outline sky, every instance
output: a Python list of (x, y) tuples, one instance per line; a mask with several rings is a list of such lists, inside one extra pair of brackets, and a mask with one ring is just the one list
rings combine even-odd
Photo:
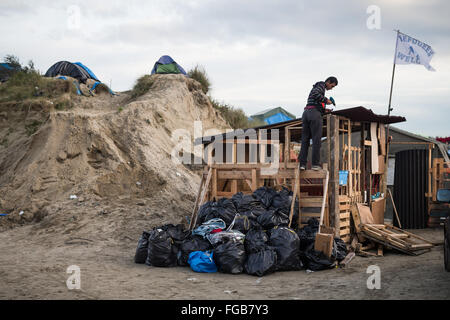
[(280, 106), (300, 118), (313, 84), (330, 76), (336, 76), (340, 84), (326, 95), (335, 98), (337, 110), (361, 105), (379, 114), (387, 115), (397, 29), (431, 46), (435, 53), (429, 64), (437, 71), (431, 72), (421, 65), (396, 65), (392, 99), (393, 115), (402, 115), (408, 120), (395, 126), (423, 136), (450, 136), (450, 91), (450, 19), (450, 0), (411, 0), (381, 1), (349, 0), (338, 1), (262, 0), (191, 0), (181, 1), (128, 0), (90, 1), (0, 0), (0, 28), (1, 32), (0, 59), (9, 53), (18, 56), (23, 64), (31, 60), (43, 74), (54, 63), (61, 60), (84, 63), (104, 82), (111, 85), (114, 91), (124, 91), (132, 88), (137, 78), (149, 73), (160, 56), (169, 55), (187, 71), (199, 64), (205, 69), (212, 83), (211, 96), (217, 100), (244, 110), (248, 116), (268, 108)]

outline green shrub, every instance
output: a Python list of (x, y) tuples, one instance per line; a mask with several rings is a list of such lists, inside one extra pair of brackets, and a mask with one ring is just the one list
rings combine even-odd
[(202, 66), (196, 65), (193, 69), (189, 70), (187, 74), (191, 78), (199, 82), (201, 85), (203, 93), (206, 94), (210, 91), (211, 87), (211, 83), (208, 76), (207, 75), (205, 70)]
[(150, 76), (152, 75), (145, 75), (137, 79), (137, 80), (132, 90), (131, 91), (131, 98), (134, 99), (138, 97), (143, 95), (150, 90), (153, 85), (154, 81), (154, 79)]
[(244, 129), (256, 127), (265, 125), (266, 123), (262, 122), (258, 120), (249, 120), (245, 113), (242, 109), (234, 107), (224, 103), (219, 102), (216, 100), (210, 97), (210, 101), (214, 108), (218, 110), (222, 116), (233, 129)]

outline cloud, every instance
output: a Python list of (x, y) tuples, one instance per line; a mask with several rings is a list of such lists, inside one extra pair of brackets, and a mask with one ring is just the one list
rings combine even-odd
[[(18, 55), (24, 62), (31, 58), (42, 72), (59, 60), (82, 61), (107, 83), (112, 80), (113, 90), (126, 90), (132, 87), (137, 77), (150, 71), (155, 61), (162, 55), (169, 54), (187, 70), (199, 63), (203, 65), (212, 81), (212, 95), (217, 99), (243, 109), (249, 115), (271, 106), (281, 106), (300, 117), (312, 84), (332, 74), (339, 78), (339, 86), (329, 93), (336, 99), (339, 108), (363, 105), (373, 109), (377, 113), (386, 114), (389, 93), (395, 42), (394, 29), (398, 29), (432, 46), (436, 53), (430, 63), (438, 72), (429, 72), (422, 66), (397, 66), (393, 94), (394, 113), (406, 116), (408, 122), (401, 125), (427, 131), (429, 135), (448, 135), (448, 126), (440, 119), (450, 118), (450, 109), (443, 106), (450, 97), (446, 86), (450, 75), (450, 24), (447, 18), (450, 2), (442, 0), (425, 1), (350, 0), (342, 2), (328, 0), (311, 2), (293, 0), (279, 1), (260, 0), (242, 1), (233, 0), (225, 1), (206, 0), (202, 1), (85, 1), (57, 2), (44, 0), (32, 2), (3, 0), (0, 4), (2, 37), (1, 57), (10, 53)], [(368, 30), (366, 23), (369, 14), (365, 11), (370, 4), (380, 7), (381, 30)], [(80, 8), (80, 29), (68, 29), (69, 4)], [(424, 112), (432, 107), (437, 113)]]

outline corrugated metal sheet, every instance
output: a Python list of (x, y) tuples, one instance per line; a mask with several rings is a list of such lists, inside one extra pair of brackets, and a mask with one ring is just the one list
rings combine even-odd
[[(425, 196), (427, 189), (428, 177), (427, 173), (428, 167), (428, 150), (405, 150), (395, 154), (394, 194), (394, 199), (402, 226), (402, 228), (420, 229), (426, 227), (428, 216), (427, 210), (428, 208), (427, 198)], [(397, 224), (396, 219), (393, 220)]]

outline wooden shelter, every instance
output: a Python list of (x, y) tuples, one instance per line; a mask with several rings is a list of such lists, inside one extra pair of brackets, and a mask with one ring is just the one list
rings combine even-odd
[[(404, 117), (375, 115), (371, 110), (361, 107), (357, 107), (333, 112), (324, 116), (322, 137), (328, 142), (321, 147), (327, 149), (322, 157), (323, 169), (318, 171), (308, 170), (300, 171), (296, 154), (302, 134), (302, 118), (251, 129), (235, 131), (214, 136), (204, 137), (195, 143), (205, 145), (204, 158), (206, 163), (194, 210), (195, 213), (203, 202), (231, 196), (238, 192), (249, 194), (262, 186), (270, 186), (276, 188), (286, 187), (294, 192), (294, 196), (299, 200), (298, 225), (303, 225), (311, 217), (320, 217), (322, 211), (324, 226), (334, 229), (335, 236), (350, 242), (350, 206), (354, 203), (372, 203), (372, 195), (385, 192), (385, 173), (387, 153), (386, 124), (407, 121)], [(355, 140), (355, 132), (360, 133)]]

